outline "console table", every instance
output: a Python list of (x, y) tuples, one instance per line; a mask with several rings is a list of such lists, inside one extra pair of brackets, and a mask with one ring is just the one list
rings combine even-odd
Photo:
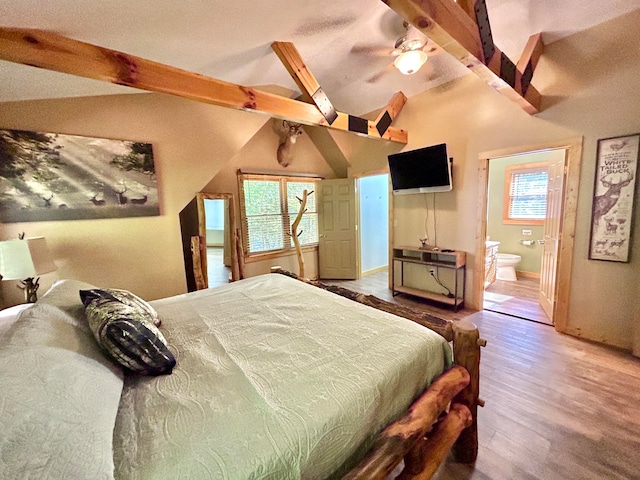
[[(392, 292), (394, 296), (400, 293), (409, 294), (453, 307), (455, 312), (464, 305), (466, 274), (466, 252), (447, 250), (430, 250), (413, 247), (400, 246), (393, 248), (392, 259)], [(404, 269), (405, 263), (420, 264), (425, 266), (425, 274), (430, 275), (429, 271), (432, 266), (436, 274), (440, 268), (454, 270), (454, 287), (446, 286), (451, 290), (453, 297), (421, 289), (410, 287), (404, 285)], [(400, 270), (400, 282), (396, 282), (396, 264)]]

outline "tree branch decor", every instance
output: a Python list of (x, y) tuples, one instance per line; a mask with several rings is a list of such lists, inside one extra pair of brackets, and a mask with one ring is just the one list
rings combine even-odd
[(308, 197), (315, 192), (310, 192), (305, 189), (303, 191), (302, 198), (296, 197), (300, 203), (300, 207), (297, 215), (291, 227), (291, 234), (296, 251), (299, 267), (299, 276), (305, 279), (305, 273), (304, 260), (301, 247), (299, 240), (299, 236), (304, 232), (301, 229), (298, 233), (298, 228), (304, 214), (307, 210), (306, 206)]

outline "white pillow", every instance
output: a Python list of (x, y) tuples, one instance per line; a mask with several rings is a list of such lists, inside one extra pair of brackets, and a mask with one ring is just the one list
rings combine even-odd
[(114, 479), (114, 468), (112, 452), (112, 436), (123, 383), (123, 372), (106, 357), (94, 340), (84, 318), (83, 307), (78, 297), (78, 289), (94, 287), (85, 283), (68, 280), (56, 283), (46, 295), (30, 308), (23, 311), (17, 320), (0, 338), (0, 478), (41, 478)]

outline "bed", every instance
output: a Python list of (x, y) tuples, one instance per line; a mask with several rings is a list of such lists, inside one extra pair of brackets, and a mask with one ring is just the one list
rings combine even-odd
[(398, 478), (430, 478), (453, 444), (459, 460), (472, 463), (476, 454), (477, 367), (480, 341), (472, 324), (434, 323), (440, 335), (417, 323), (430, 323), (424, 315), (408, 311), (414, 322), (383, 311), (388, 305), (363, 306), (373, 298), (355, 294), (348, 298), (285, 275), (267, 274), (219, 287), (149, 302), (162, 321), (161, 330), (178, 364), (169, 375), (147, 376), (128, 373), (105, 355), (90, 330), (78, 292), (96, 287), (73, 280), (58, 281), (36, 304), (24, 310), (0, 334), (0, 478), (233, 479), (264, 479), (387, 478), (393, 470), (405, 469)]

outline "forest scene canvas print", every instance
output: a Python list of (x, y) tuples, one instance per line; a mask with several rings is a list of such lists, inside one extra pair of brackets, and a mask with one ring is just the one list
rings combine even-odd
[(17, 222), (111, 218), (160, 215), (152, 144), (146, 143), (50, 133), (3, 129), (0, 133), (0, 222)]

